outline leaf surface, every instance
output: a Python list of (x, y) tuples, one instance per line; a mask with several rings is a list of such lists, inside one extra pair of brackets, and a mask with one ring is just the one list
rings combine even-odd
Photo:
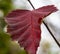
[(27, 54), (36, 54), (37, 47), (39, 46), (39, 43), (41, 39), (41, 30), (40, 26), (43, 18), (56, 11), (57, 11), (56, 7), (52, 6), (54, 5), (48, 5), (50, 6), (45, 6), (35, 10), (29, 11), (31, 10), (18, 10), (12, 11), (12, 12), (7, 15), (9, 16), (6, 16), (5, 21), (6, 21), (8, 25), (7, 30), (8, 33), (10, 33), (13, 40), (17, 40), (22, 48), (23, 46), (24, 48), (27, 52)]

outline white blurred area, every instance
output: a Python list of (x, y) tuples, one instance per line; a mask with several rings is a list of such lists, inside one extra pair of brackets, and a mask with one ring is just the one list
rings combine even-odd
[[(50, 5), (55, 5), (59, 10), (57, 12), (53, 13), (44, 19), (47, 24), (55, 36), (59, 43), (60, 43), (60, 0), (31, 0), (32, 3), (36, 9), (43, 6)], [(51, 36), (46, 28), (42, 22), (41, 28), (42, 30), (42, 35), (41, 33), (42, 38), (40, 43), (40, 47), (38, 49), (37, 54), (60, 54), (60, 49), (57, 45), (54, 40)], [(17, 9), (27, 9), (32, 10), (34, 8), (32, 8), (27, 0), (14, 0), (14, 5), (16, 8)]]

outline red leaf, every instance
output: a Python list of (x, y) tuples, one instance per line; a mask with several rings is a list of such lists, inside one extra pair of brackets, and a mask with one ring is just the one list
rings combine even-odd
[(57, 10), (52, 4), (51, 6), (47, 6), (40, 8), (36, 10), (28, 11), (30, 10), (17, 10), (13, 11), (9, 14), (8, 15), (5, 19), (8, 25), (7, 29), (8, 28), (7, 30), (9, 34), (10, 33), (13, 40), (17, 40), (22, 47), (24, 47), (24, 48), (28, 53), (29, 54), (36, 54), (37, 46), (38, 48), (41, 37), (41, 31), (40, 27), (41, 21), (43, 18), (47, 16), (53, 12), (57, 11)]

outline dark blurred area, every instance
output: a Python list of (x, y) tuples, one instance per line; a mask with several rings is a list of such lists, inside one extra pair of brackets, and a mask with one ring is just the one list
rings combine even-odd
[(12, 8), (12, 0), (0, 0), (0, 10), (3, 11), (4, 15), (6, 15)]

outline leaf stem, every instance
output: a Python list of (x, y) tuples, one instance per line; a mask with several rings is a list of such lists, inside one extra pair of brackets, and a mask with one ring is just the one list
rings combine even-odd
[[(56, 38), (55, 38), (53, 34), (46, 23), (43, 21), (43, 23), (49, 32), (50, 34), (53, 38), (58, 46), (60, 47), (60, 45)], [(30, 0), (28, 0), (28, 1), (32, 7), (34, 10), (35, 8), (31, 2)]]

